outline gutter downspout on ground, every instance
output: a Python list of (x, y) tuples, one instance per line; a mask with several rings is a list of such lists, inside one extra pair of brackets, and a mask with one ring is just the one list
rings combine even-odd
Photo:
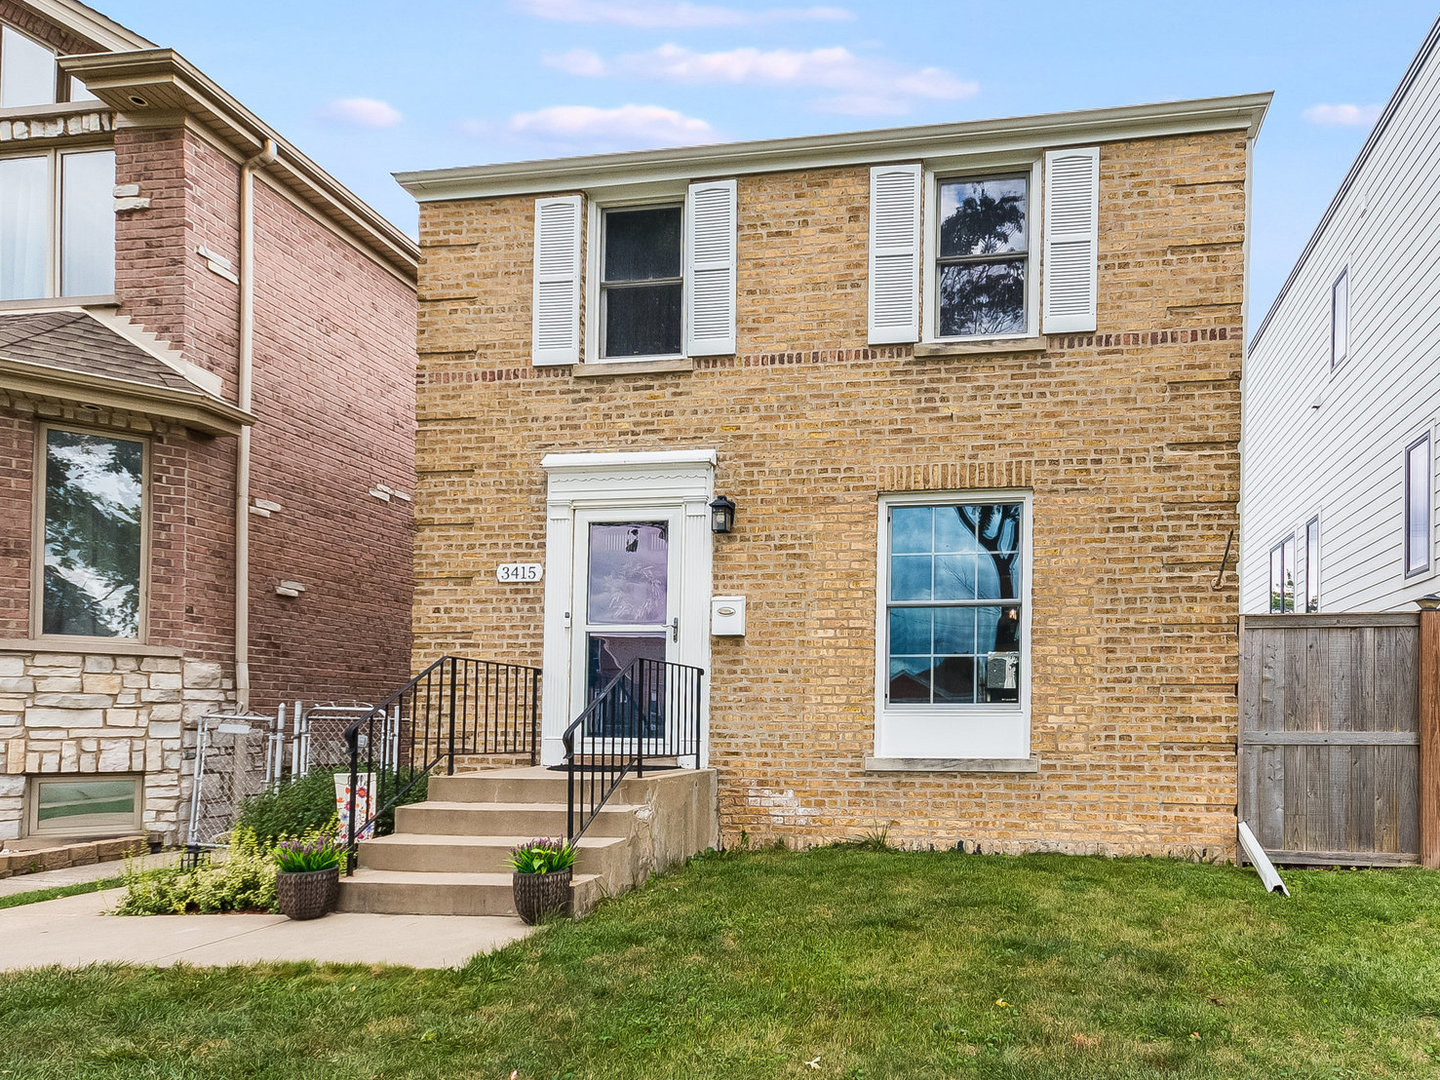
[[(265, 138), (260, 152), (241, 167), (239, 198), (240, 235), (239, 242), (239, 330), (237, 356), (237, 406), (246, 413), (252, 412), (254, 315), (254, 172), (275, 163), (279, 149), (273, 140)], [(249, 627), (249, 491), (251, 448), (251, 428), (247, 425), (240, 430), (237, 458), (236, 526), (235, 547), (236, 572), (235, 583), (235, 669), (236, 695), (239, 712), (248, 711), (250, 703)]]

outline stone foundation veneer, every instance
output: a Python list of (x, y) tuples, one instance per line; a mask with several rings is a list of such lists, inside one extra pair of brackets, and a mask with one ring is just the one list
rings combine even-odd
[(220, 663), (190, 660), (178, 655), (123, 655), (36, 650), (0, 652), (0, 840), (17, 838), (26, 830), (26, 787), (31, 776), (106, 774), (143, 775), (143, 829), (172, 843), (180, 840), (190, 792), (190, 768), (184, 751), (195, 746), (195, 719), (208, 712), (218, 711), (233, 699), (233, 684)]

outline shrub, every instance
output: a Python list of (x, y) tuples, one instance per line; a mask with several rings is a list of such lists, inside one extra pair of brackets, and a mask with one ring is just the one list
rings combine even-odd
[[(329, 770), (317, 770), (283, 784), (275, 791), (258, 794), (247, 799), (238, 817), (237, 827), (252, 830), (264, 845), (272, 846), (282, 838), (300, 836), (324, 830), (335, 821), (336, 811), (334, 776), (342, 774), (348, 778), (348, 768)], [(409, 773), (386, 770), (379, 789), (388, 795), (410, 780)], [(400, 805), (421, 801), (426, 797), (428, 777), (421, 777), (401, 798)], [(387, 835), (393, 831), (393, 808), (380, 815), (376, 830), (377, 835)]]
[(561, 871), (573, 866), (576, 853), (575, 847), (570, 841), (558, 838), (550, 839), (533, 839), (512, 849), (507, 862), (520, 874), (545, 874)]
[(176, 868), (142, 871), (127, 861), (126, 876), (127, 893), (116, 909), (116, 915), (135, 915), (202, 913), (219, 913), (233, 911), (276, 911), (275, 866), (270, 846), (262, 843), (253, 830), (237, 827), (232, 833), (226, 859), (218, 863), (205, 862), (190, 871)]

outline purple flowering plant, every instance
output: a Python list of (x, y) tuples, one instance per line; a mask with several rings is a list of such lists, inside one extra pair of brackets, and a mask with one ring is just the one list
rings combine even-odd
[(511, 850), (508, 860), (509, 865), (517, 872), (523, 874), (546, 874), (573, 868), (576, 852), (574, 844), (567, 840), (559, 838), (537, 838), (517, 846)]
[(341, 866), (342, 851), (333, 837), (321, 835), (308, 840), (295, 839), (282, 841), (274, 850), (274, 857), (279, 871), (285, 873), (301, 873), (332, 869)]

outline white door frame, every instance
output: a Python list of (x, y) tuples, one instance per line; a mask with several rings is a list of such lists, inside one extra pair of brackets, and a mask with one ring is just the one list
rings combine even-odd
[[(548, 766), (564, 763), (563, 732), (570, 725), (573, 679), (584, 675), (571, 671), (574, 653), (571, 629), (582, 621), (571, 617), (575, 585), (576, 512), (586, 510), (642, 515), (647, 509), (681, 507), (680, 564), (676, 611), (680, 620), (677, 661), (710, 670), (709, 604), (712, 587), (712, 544), (708, 505), (713, 497), (716, 454), (712, 449), (680, 451), (548, 454), (540, 462), (548, 477), (546, 534), (541, 763)], [(708, 681), (701, 696), (700, 767), (708, 764)]]

